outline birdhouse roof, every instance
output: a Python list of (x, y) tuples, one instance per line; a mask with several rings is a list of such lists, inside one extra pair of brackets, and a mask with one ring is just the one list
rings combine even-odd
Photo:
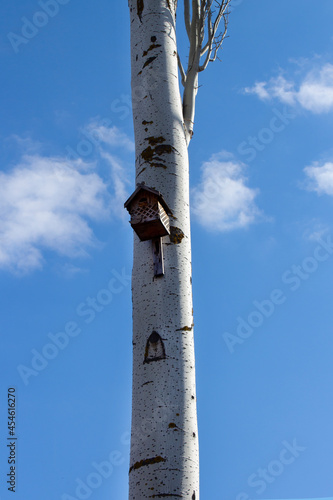
[(143, 183), (139, 184), (136, 189), (132, 194), (126, 201), (123, 206), (129, 210), (131, 205), (137, 197), (142, 195), (144, 192), (148, 192), (153, 194), (156, 196), (166, 212), (166, 213), (171, 214), (171, 211), (160, 192), (152, 188), (148, 187)]

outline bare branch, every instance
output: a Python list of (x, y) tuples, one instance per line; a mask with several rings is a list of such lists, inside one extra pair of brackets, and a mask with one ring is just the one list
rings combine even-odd
[(220, 4), (218, 4), (219, 6), (219, 11), (215, 19), (213, 26), (213, 35), (215, 38), (217, 30), (219, 26), (219, 24), (223, 16), (225, 20), (226, 18), (226, 11), (229, 4), (231, 0), (222, 0)]
[(178, 66), (180, 71), (181, 77), (181, 82), (184, 87), (185, 87), (186, 81), (186, 74), (181, 61), (179, 54), (177, 53)]
[(210, 61), (212, 61), (216, 60), (217, 54), (217, 53), (223, 42), (223, 41), (226, 37), (227, 30), (228, 24), (228, 19), (227, 19), (224, 14), (224, 23), (225, 27), (224, 32), (219, 34), (218, 37), (215, 38), (214, 43), (214, 54)]
[(191, 27), (190, 8), (190, 4), (189, 0), (184, 0), (184, 16), (186, 31), (189, 39), (190, 39), (191, 33)]
[(212, 18), (211, 5), (211, 1), (210, 4), (208, 6), (208, 40), (204, 47), (201, 50), (201, 56), (203, 56), (212, 44), (212, 35), (213, 31)]
[[(203, 64), (199, 66), (198, 71), (200, 72), (205, 70), (209, 62), (216, 61), (217, 53), (223, 42), (226, 36), (228, 24), (228, 14), (227, 9), (229, 4), (231, 0), (221, 0), (221, 3), (217, 2), (219, 8), (218, 13), (213, 24), (212, 23), (212, 3), (211, 1), (207, 7), (208, 9), (208, 21), (209, 29), (208, 40), (206, 44), (201, 51), (201, 55), (203, 55), (207, 52), (205, 60)], [(218, 35), (216, 34), (220, 23), (223, 17), (224, 23), (224, 31)]]

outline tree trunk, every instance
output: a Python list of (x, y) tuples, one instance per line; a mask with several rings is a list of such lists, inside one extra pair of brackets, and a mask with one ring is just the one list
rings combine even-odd
[(131, 38), (132, 94), (136, 158), (136, 183), (145, 182), (146, 186), (160, 191), (172, 212), (170, 217), (171, 235), (161, 238), (164, 254), (164, 276), (154, 276), (152, 241), (141, 241), (134, 233), (134, 258), (132, 284), (133, 308), (133, 387), (131, 449), (129, 478), (129, 500), (138, 500), (167, 497), (199, 500), (199, 469), (193, 329), (189, 196), (189, 180), (187, 140), (178, 81), (177, 50), (175, 30), (175, 9), (174, 0), (130, 0)]

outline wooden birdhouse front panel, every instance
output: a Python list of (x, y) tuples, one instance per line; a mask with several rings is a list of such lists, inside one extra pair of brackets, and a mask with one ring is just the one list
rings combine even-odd
[(132, 227), (138, 235), (141, 241), (143, 241), (160, 237), (170, 234), (170, 228), (169, 217), (163, 205), (166, 205), (160, 194), (153, 190), (145, 188), (139, 190), (129, 203), (125, 204), (130, 214), (131, 218), (130, 222)]

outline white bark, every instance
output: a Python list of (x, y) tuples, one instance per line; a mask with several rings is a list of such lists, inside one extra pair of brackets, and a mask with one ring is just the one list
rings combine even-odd
[[(131, 50), (133, 111), (136, 153), (136, 183), (143, 182), (160, 191), (172, 211), (170, 220), (171, 236), (163, 237), (165, 274), (160, 277), (154, 277), (151, 241), (142, 242), (134, 234), (134, 258), (132, 288), (133, 300), (133, 389), (131, 450), (129, 480), (129, 500), (137, 500), (166, 497), (199, 500), (199, 469), (194, 356), (189, 203), (189, 180), (187, 144), (179, 86), (174, 4), (171, 0), (130, 0), (131, 22)], [(162, 344), (154, 332), (161, 337), (165, 352), (164, 357)], [(152, 360), (155, 352), (158, 359)]]

